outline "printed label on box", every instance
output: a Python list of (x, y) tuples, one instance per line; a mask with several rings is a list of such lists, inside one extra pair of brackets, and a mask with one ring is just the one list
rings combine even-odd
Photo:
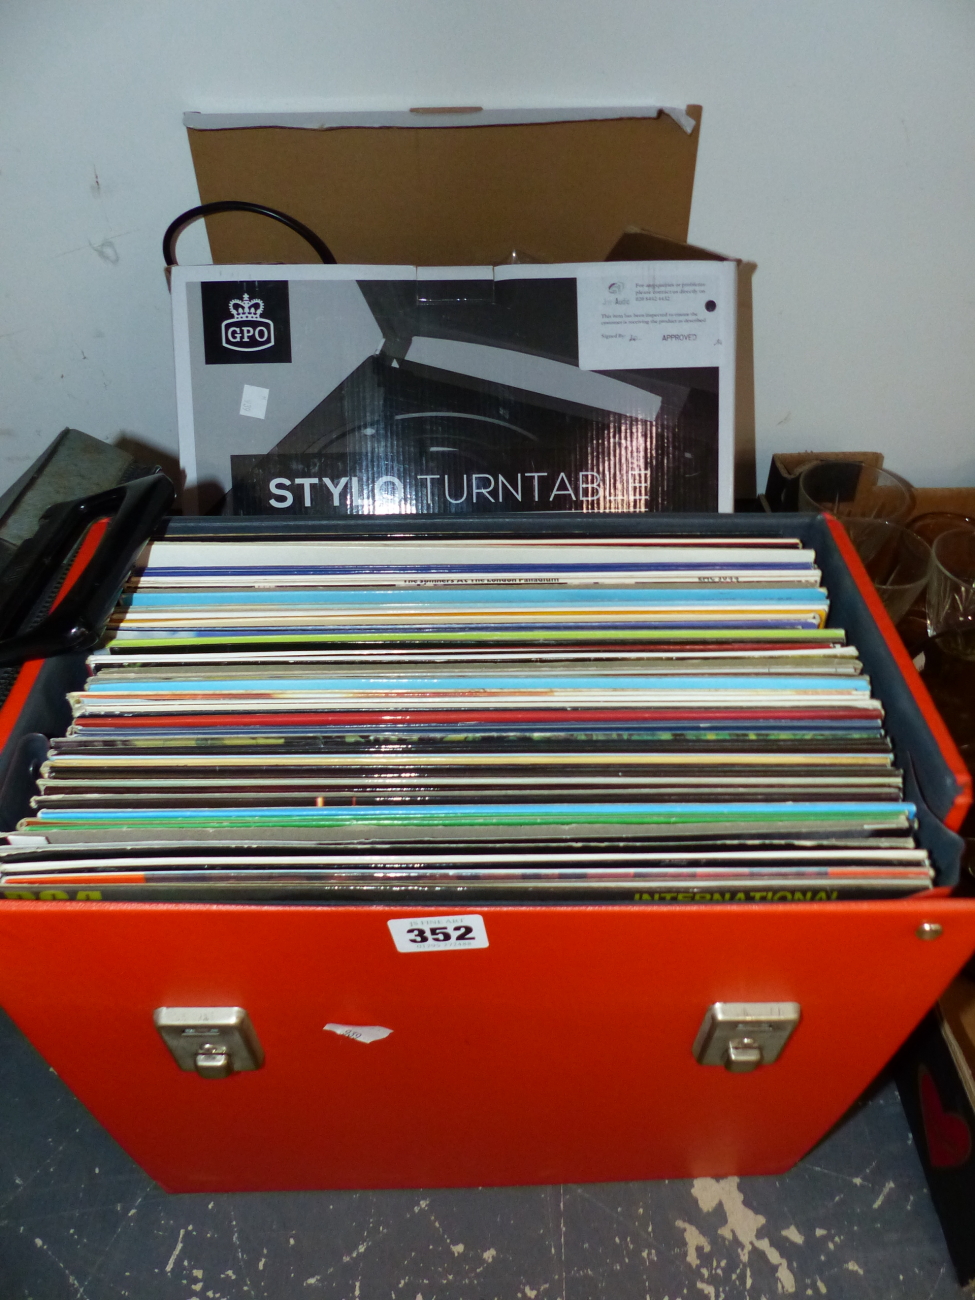
[(701, 264), (696, 263), (693, 275), (682, 275), (680, 263), (648, 263), (621, 270), (617, 263), (608, 275), (580, 275), (577, 280), (579, 345), (579, 367), (584, 370), (616, 370), (714, 365), (725, 344), (723, 288), (719, 274), (701, 273)]

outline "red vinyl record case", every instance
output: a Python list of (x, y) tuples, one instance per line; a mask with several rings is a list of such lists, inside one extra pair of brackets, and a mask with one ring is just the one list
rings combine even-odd
[[(833, 1125), (893, 1054), (975, 948), (975, 904), (941, 889), (905, 900), (849, 903), (481, 906), (489, 946), (419, 958), (396, 948), (387, 921), (442, 915), (444, 907), (0, 902), (0, 1003), (76, 1095), (146, 1171), (171, 1192), (520, 1184), (779, 1173), (793, 1165)], [(919, 813), (921, 843), (948, 857), (971, 796), (965, 768), (840, 526), (828, 517), (779, 515), (438, 521), (437, 532), (553, 534), (791, 535), (816, 548), (836, 621), (859, 648)], [(154, 1027), (153, 1012), (163, 1006), (245, 1007), (265, 1052), (263, 1067), (214, 1082), (179, 1069)], [(712, 1003), (798, 1002), (802, 1019), (778, 1060), (743, 1075), (697, 1063), (691, 1046)], [(84, 666), (67, 658), (24, 669), (2, 716), (8, 774), (22, 733), (62, 727), (57, 702)], [(294, 521), (287, 536), (376, 536), (422, 530), (420, 521), (377, 519), (342, 529)], [(171, 520), (168, 536), (271, 536), (263, 521)], [(350, 1038), (325, 1026), (383, 1027), (385, 1036)]]

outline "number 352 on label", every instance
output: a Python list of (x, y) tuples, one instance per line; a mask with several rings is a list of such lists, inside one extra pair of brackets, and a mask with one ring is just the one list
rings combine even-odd
[(395, 919), (387, 922), (394, 943), (398, 952), (444, 952), (487, 948), (489, 944), (483, 917), (477, 914), (453, 916), (429, 916), (413, 919)]

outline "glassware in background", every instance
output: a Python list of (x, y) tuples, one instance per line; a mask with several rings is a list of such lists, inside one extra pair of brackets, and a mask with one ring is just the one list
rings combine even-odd
[(975, 519), (961, 514), (944, 511), (937, 511), (920, 515), (910, 520), (906, 526), (933, 547), (935, 541), (942, 533), (966, 527), (975, 528)]
[(953, 738), (958, 745), (970, 771), (975, 772), (975, 627), (967, 631), (956, 631), (930, 638), (925, 644), (922, 677)]
[[(906, 526), (925, 541), (933, 548), (935, 541), (942, 533), (965, 527), (975, 528), (975, 519), (962, 514), (945, 511), (934, 511), (915, 516)], [(898, 632), (913, 657), (921, 656), (929, 635), (927, 611), (927, 591), (922, 591), (907, 613), (898, 624)], [(918, 659), (918, 666), (923, 667), (923, 656)]]
[(927, 585), (932, 573), (933, 559), (931, 549), (924, 540), (900, 525), (883, 519), (845, 517), (842, 522), (875, 587), (892, 621), (896, 624), (904, 617)]
[(938, 638), (941, 646), (947, 654), (963, 659), (975, 659), (975, 526), (969, 525), (945, 532), (936, 538), (933, 546), (934, 566), (927, 601), (927, 617), (929, 636)]
[[(925, 641), (921, 670), (923, 680), (953, 739), (969, 772), (975, 776), (975, 628), (967, 631), (951, 632)], [(962, 891), (970, 896), (975, 893), (975, 808), (972, 808), (958, 832), (964, 840)]]
[[(932, 545), (932, 574), (924, 602), (915, 604), (899, 629), (913, 654), (915, 648), (908, 639), (918, 628), (930, 637), (919, 644), (921, 652), (915, 659), (928, 689), (951, 734), (970, 773), (975, 774), (975, 609), (966, 594), (972, 584), (964, 582), (964, 574), (975, 577), (975, 570), (968, 563), (975, 551), (975, 518), (943, 511), (924, 514), (911, 521), (909, 528)], [(965, 843), (961, 892), (975, 895), (975, 809), (971, 810), (959, 832)], [(965, 622), (966, 600), (972, 613), (971, 622)]]
[(905, 523), (915, 511), (916, 496), (912, 485), (905, 479), (889, 470), (865, 466), (849, 461), (820, 461), (804, 469), (799, 479), (798, 510), (804, 512), (830, 512), (841, 518), (878, 519), (897, 524)]

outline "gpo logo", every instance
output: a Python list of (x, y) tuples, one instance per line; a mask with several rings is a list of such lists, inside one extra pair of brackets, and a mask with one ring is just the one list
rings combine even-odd
[(271, 348), (274, 344), (274, 323), (263, 318), (264, 302), (258, 298), (251, 298), (246, 292), (238, 299), (232, 299), (228, 305), (232, 316), (221, 323), (221, 339), (224, 347), (241, 352), (252, 352)]
[(288, 364), (292, 362), (289, 284), (287, 280), (204, 281), (199, 286), (205, 361), (206, 366)]

